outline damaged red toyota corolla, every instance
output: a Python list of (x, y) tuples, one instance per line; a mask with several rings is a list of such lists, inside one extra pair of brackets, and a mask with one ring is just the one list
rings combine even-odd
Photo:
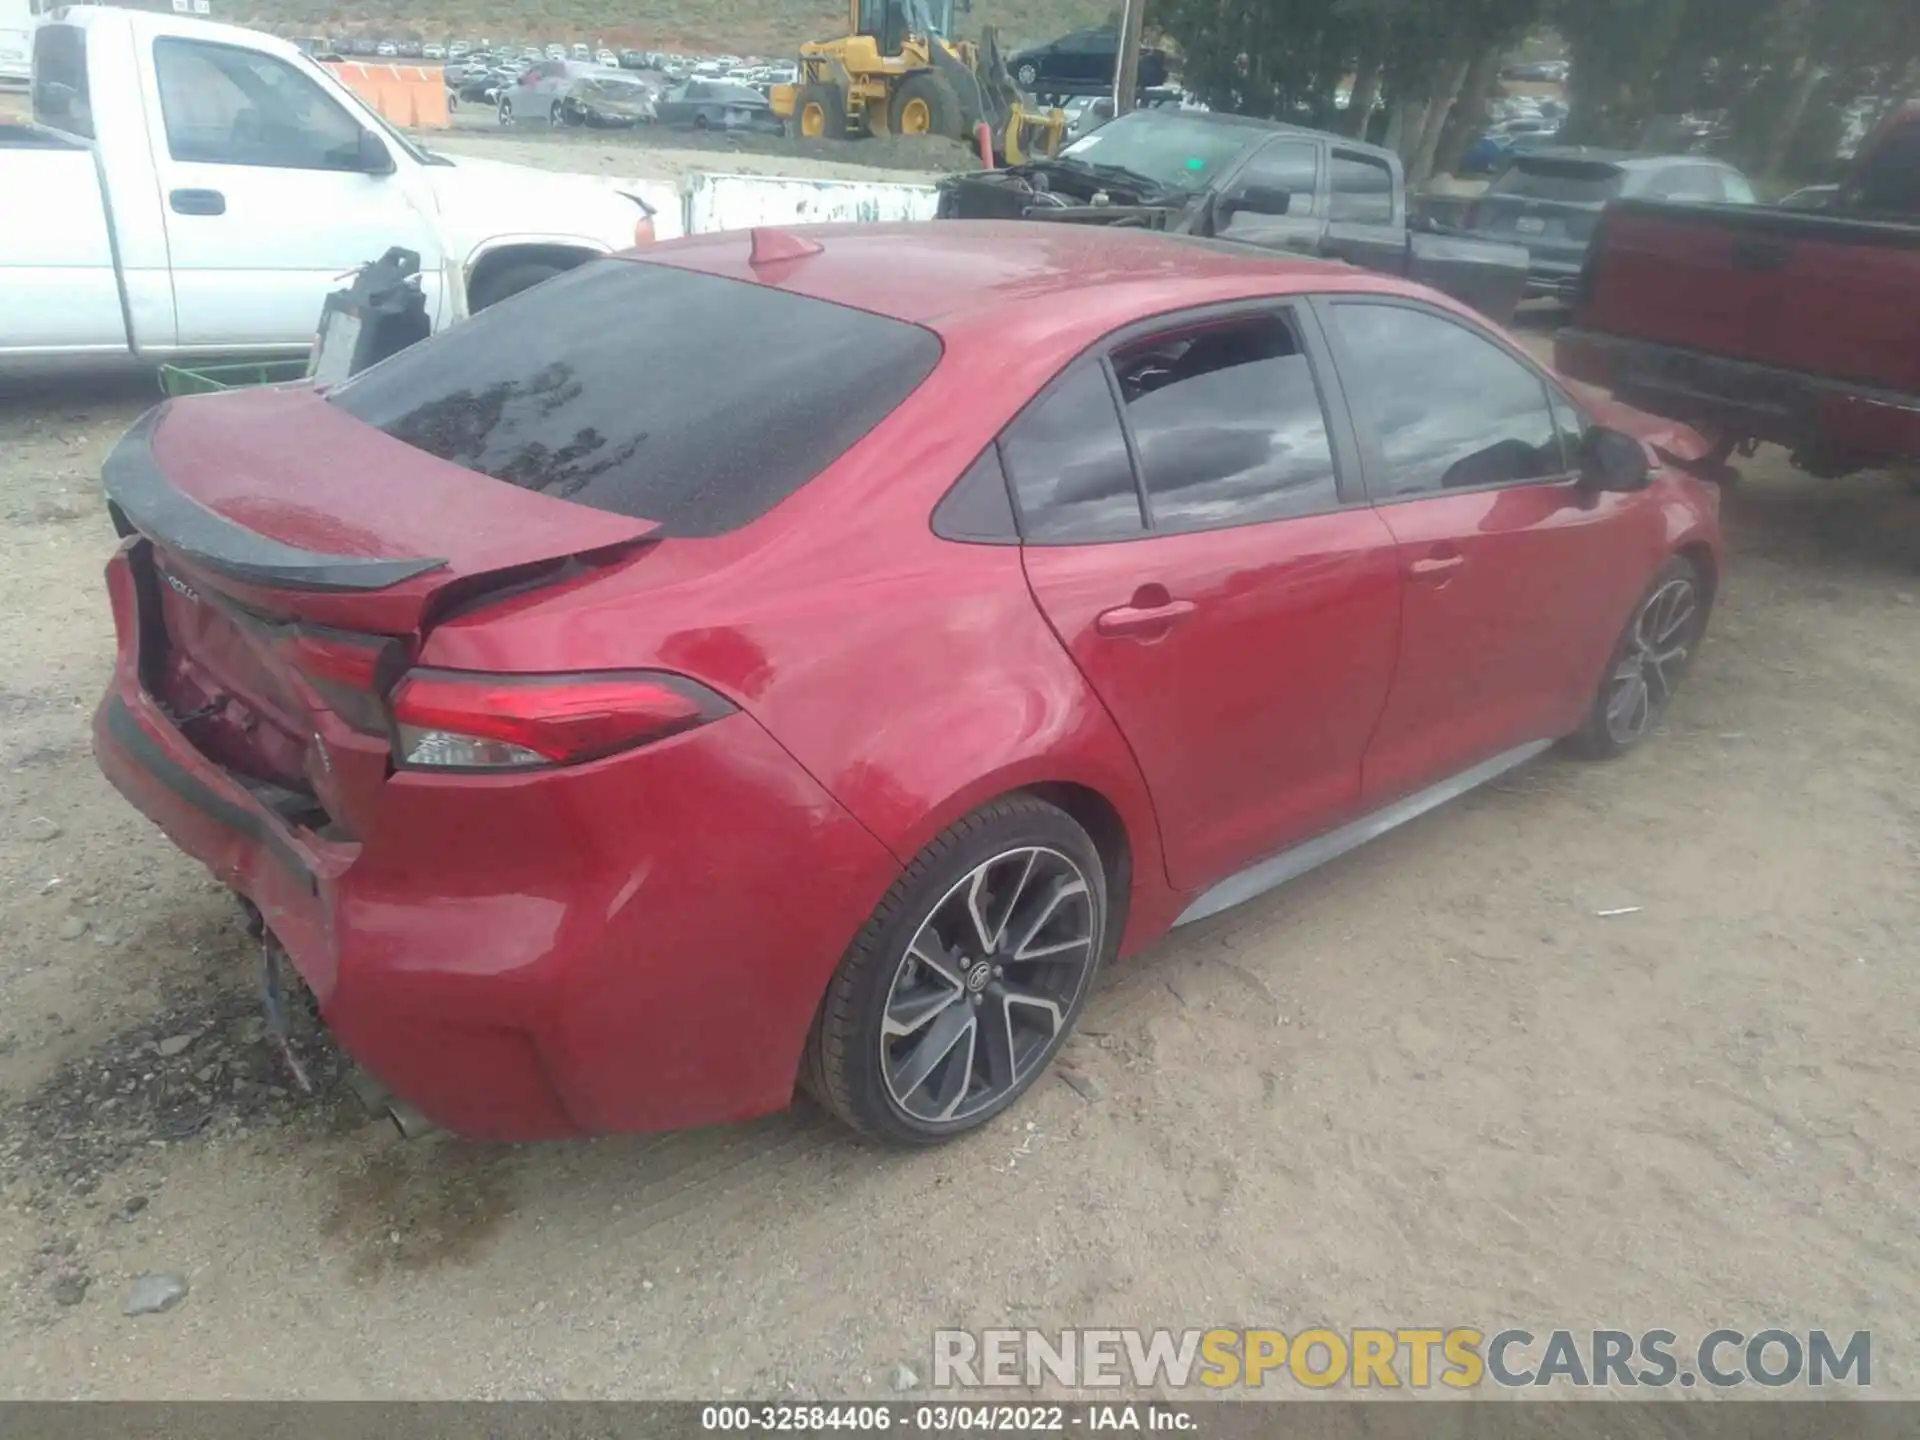
[(1075, 1021), (1102, 961), (1272, 886), (1566, 738), (1590, 754), (1619, 754), (1656, 724), (1699, 641), (1720, 568), (1714, 489), (1698, 479), (1699, 437), (1573, 394), (1502, 335), (1443, 298), (1390, 278), (1142, 233), (1017, 223), (722, 234), (586, 265), (326, 392), (302, 386), (176, 401), (147, 416), (109, 460), (106, 486), (129, 537), (108, 567), (120, 660), (95, 725), (100, 765), (128, 798), (255, 906), (291, 957), (342, 1044), (374, 1075), (433, 1119), (473, 1135), (512, 1138), (689, 1126), (782, 1108), (801, 1084), (867, 1134), (911, 1144), (960, 1134), (1006, 1108), (1042, 1071)]

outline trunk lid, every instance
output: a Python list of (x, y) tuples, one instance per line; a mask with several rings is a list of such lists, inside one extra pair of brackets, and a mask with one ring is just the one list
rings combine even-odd
[(389, 437), (300, 386), (169, 402), (142, 418), (110, 455), (102, 476), (113, 509), (142, 537), (132, 555), (141, 589), (143, 682), (193, 744), (293, 824), (363, 834), (387, 772), (389, 744), (379, 700), (438, 616), (489, 591), (548, 578), (616, 556), (647, 538), (654, 523), (589, 508), (489, 478)]

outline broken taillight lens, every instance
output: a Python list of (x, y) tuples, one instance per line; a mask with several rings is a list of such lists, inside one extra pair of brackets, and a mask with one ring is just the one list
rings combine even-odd
[(386, 682), (403, 664), (403, 646), (389, 638), (338, 631), (316, 626), (302, 626), (285, 633), (278, 642), (280, 652), (325, 705), (353, 728), (368, 733), (384, 733), (385, 719), (378, 697)]
[(404, 676), (390, 696), (397, 764), (411, 768), (507, 771), (579, 764), (657, 741), (732, 713), (733, 705), (694, 681), (661, 672), (607, 672), (569, 675), (508, 676), (419, 668)]

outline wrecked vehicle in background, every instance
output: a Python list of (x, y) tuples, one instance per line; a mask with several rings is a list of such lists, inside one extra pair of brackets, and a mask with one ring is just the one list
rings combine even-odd
[(663, 124), (698, 129), (758, 131), (775, 134), (784, 133), (784, 122), (775, 113), (767, 96), (745, 84), (721, 80), (693, 79), (668, 89), (659, 101), (657, 119)]
[(1891, 113), (1861, 147), (1840, 185), (1796, 194), (1780, 206), (1709, 204), (1633, 199), (1614, 201), (1600, 218), (1575, 289), (1572, 322), (1555, 336), (1556, 361), (1569, 375), (1611, 390), (1627, 404), (1700, 427), (1712, 435), (1720, 463), (1767, 441), (1789, 449), (1795, 466), (1818, 476), (1841, 477), (1863, 469), (1920, 466), (1920, 143), (1920, 100)]
[(664, 81), (578, 60), (545, 60), (527, 67), (512, 84), (501, 91), (497, 100), (498, 120), (503, 127), (543, 123), (555, 126), (622, 128), (653, 120)]
[(1107, 122), (1054, 156), (998, 170), (960, 174), (941, 181), (938, 219), (1025, 219), (1138, 227), (1336, 260), (1425, 283), (1504, 323), (1512, 317), (1527, 284), (1528, 254), (1521, 246), (1466, 238), (1409, 216), (1403, 168), (1394, 152), (1343, 137), (1245, 116), (1141, 109)]

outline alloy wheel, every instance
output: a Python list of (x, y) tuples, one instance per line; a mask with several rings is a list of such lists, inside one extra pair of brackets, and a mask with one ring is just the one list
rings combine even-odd
[(955, 1123), (981, 1113), (1026, 1082), (1055, 1050), (1100, 949), (1100, 923), (1087, 877), (1069, 856), (1048, 847), (1022, 847), (999, 854), (972, 869), (933, 906), (908, 945), (891, 981), (881, 1023), (881, 1068), (889, 1098), (905, 1115), (924, 1123)]
[(1606, 723), (1609, 737), (1623, 747), (1639, 739), (1664, 713), (1690, 656), (1701, 605), (1692, 580), (1676, 575), (1648, 596), (1635, 618), (1624, 654), (1610, 677), (1606, 706)]
[(510, 98), (502, 97), (499, 102), (498, 113), (499, 124), (504, 128), (511, 128), (515, 122)]

